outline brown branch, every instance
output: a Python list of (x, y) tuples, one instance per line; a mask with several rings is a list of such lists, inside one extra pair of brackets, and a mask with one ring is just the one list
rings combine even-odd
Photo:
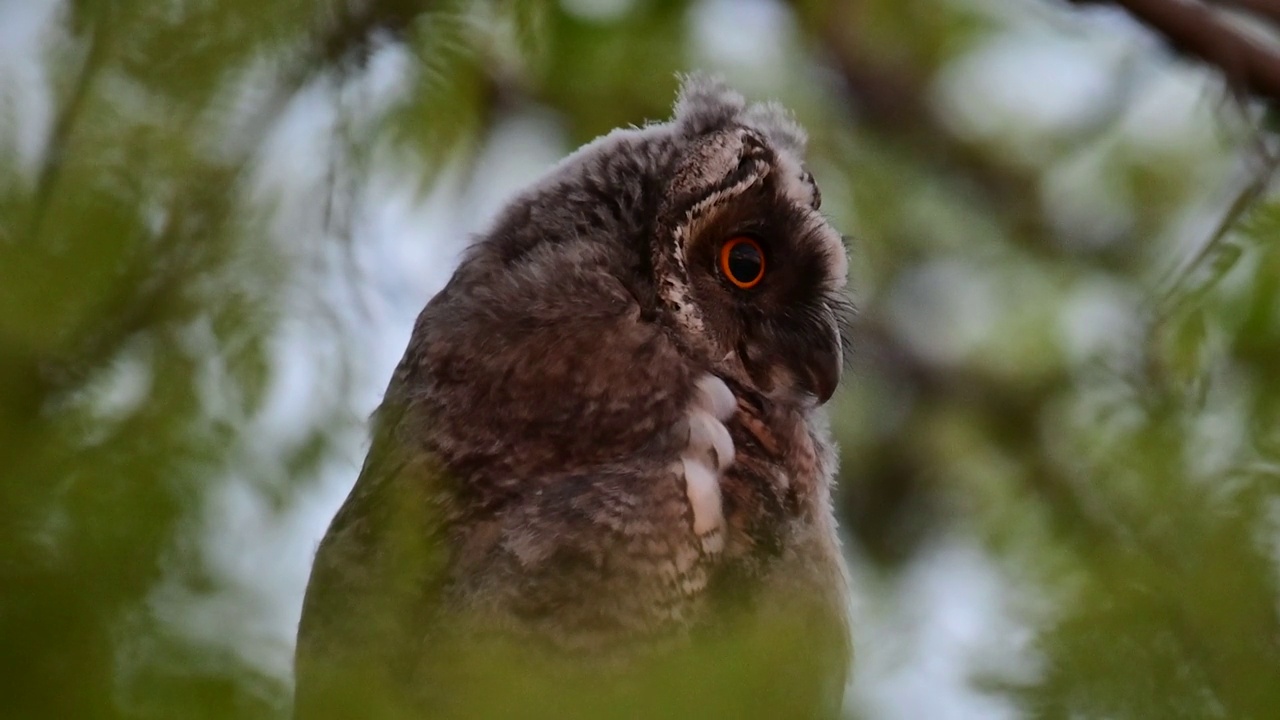
[[(1192, 0), (1110, 0), (1111, 4), (1122, 7), (1137, 20), (1164, 37), (1174, 49), (1218, 68), (1223, 74), (1229, 86), (1236, 92), (1280, 102), (1280, 51), (1259, 43), (1225, 20), (1223, 16), (1202, 3)], [(1256, 14), (1272, 17), (1280, 13), (1273, 3), (1260, 0), (1233, 0), (1231, 4), (1252, 10)], [(1094, 4), (1098, 0), (1073, 0), (1078, 4)]]
[(1214, 4), (1243, 11), (1256, 17), (1280, 23), (1280, 1), (1274, 0), (1213, 0)]

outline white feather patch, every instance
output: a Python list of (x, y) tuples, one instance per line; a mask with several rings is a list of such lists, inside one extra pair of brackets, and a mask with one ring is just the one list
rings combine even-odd
[(705, 411), (694, 410), (689, 413), (690, 435), (687, 448), (705, 459), (709, 454), (714, 471), (722, 471), (732, 464), (734, 457), (734, 447), (732, 439), (727, 429), (721, 421)]
[(686, 447), (681, 457), (681, 468), (685, 482), (687, 498), (692, 510), (694, 531), (699, 536), (704, 552), (717, 553), (724, 547), (724, 522), (719, 474), (732, 464), (735, 452), (732, 438), (724, 422), (732, 416), (737, 406), (733, 393), (719, 377), (709, 374), (699, 379), (688, 412), (689, 435)]
[(717, 474), (702, 461), (686, 457), (682, 460), (687, 496), (693, 510), (695, 533), (701, 536), (717, 529), (723, 522), (720, 489)]
[(737, 402), (732, 392), (723, 380), (713, 374), (706, 374), (698, 381), (696, 387), (695, 403), (720, 421), (726, 421), (731, 417), (737, 406)]

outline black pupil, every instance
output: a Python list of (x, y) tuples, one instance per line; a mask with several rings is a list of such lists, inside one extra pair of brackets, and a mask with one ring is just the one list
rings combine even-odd
[(740, 242), (730, 248), (727, 264), (728, 269), (734, 280), (744, 284), (752, 283), (758, 279), (762, 271), (763, 260), (758, 249), (750, 243)]

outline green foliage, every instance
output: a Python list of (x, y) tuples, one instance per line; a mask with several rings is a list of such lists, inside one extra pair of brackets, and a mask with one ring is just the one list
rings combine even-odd
[[(1010, 131), (986, 138), (937, 100), (971, 55), (1007, 38), (1106, 31), (1103, 27), (1067, 30), (1077, 11), (1048, 9), (1006, 17), (956, 2), (742, 3), (793, 22), (798, 40), (778, 39), (783, 81), (738, 56), (699, 46), (698, 18), (726, 2), (617, 2), (584, 13), (584, 2), (446, 0), (113, 2), (77, 0), (60, 4), (29, 57), (51, 108), (34, 161), (25, 161), (20, 131), (33, 115), (0, 71), (0, 468), (0, 716), (20, 718), (282, 718), (288, 709), (288, 679), (184, 632), (160, 611), (156, 594), (175, 583), (205, 598), (224, 580), (206, 571), (199, 530), (212, 497), (234, 479), (245, 480), (277, 511), (313, 490), (318, 472), (350, 453), (336, 440), (372, 402), (342, 394), (358, 353), (335, 336), (308, 337), (348, 351), (314, 383), (324, 409), (268, 462), (248, 451), (257, 417), (283, 379), (277, 358), (283, 321), (326, 317), (306, 269), (344, 241), (278, 223), (276, 198), (256, 180), (272, 137), (298, 96), (312, 92), (335, 104), (390, 47), (407, 59), (401, 86), (385, 108), (346, 107), (332, 163), (359, 184), (406, 167), (429, 189), (450, 169), (468, 171), (501, 119), (550, 111), (573, 143), (666, 114), (679, 72), (701, 62), (792, 104), (812, 134), (812, 162), (828, 211), (852, 237), (853, 285), (861, 309), (854, 370), (833, 411), (843, 447), (840, 510), (856, 564), (889, 579), (905, 573), (933, 545), (971, 536), (1008, 579), (1017, 620), (1031, 629), (1032, 677), (973, 677), (973, 685), (1036, 717), (1271, 717), (1280, 703), (1280, 227), (1280, 204), (1269, 191), (1270, 166), (1241, 180), (1232, 159), (1257, 159), (1259, 140), (1229, 106), (1206, 112), (1212, 96), (1167, 105), (1190, 130), (1145, 137), (1142, 83), (1122, 76), (1085, 130), (1055, 131), (989, 107), (983, 121)], [(1134, 60), (1162, 82), (1194, 82), (1160, 57)], [(856, 641), (861, 659), (895, 638), (883, 631)], [(306, 204), (321, 209), (343, 190), (328, 186)], [(863, 697), (854, 697), (850, 713), (873, 714)], [(769, 36), (747, 35), (765, 53)]]

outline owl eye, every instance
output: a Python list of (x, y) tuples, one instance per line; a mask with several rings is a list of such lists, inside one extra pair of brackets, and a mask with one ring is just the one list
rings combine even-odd
[(735, 286), (742, 289), (754, 288), (762, 279), (765, 273), (765, 262), (763, 250), (756, 240), (748, 236), (736, 236), (731, 238), (722, 245), (719, 256), (720, 268), (725, 277)]

